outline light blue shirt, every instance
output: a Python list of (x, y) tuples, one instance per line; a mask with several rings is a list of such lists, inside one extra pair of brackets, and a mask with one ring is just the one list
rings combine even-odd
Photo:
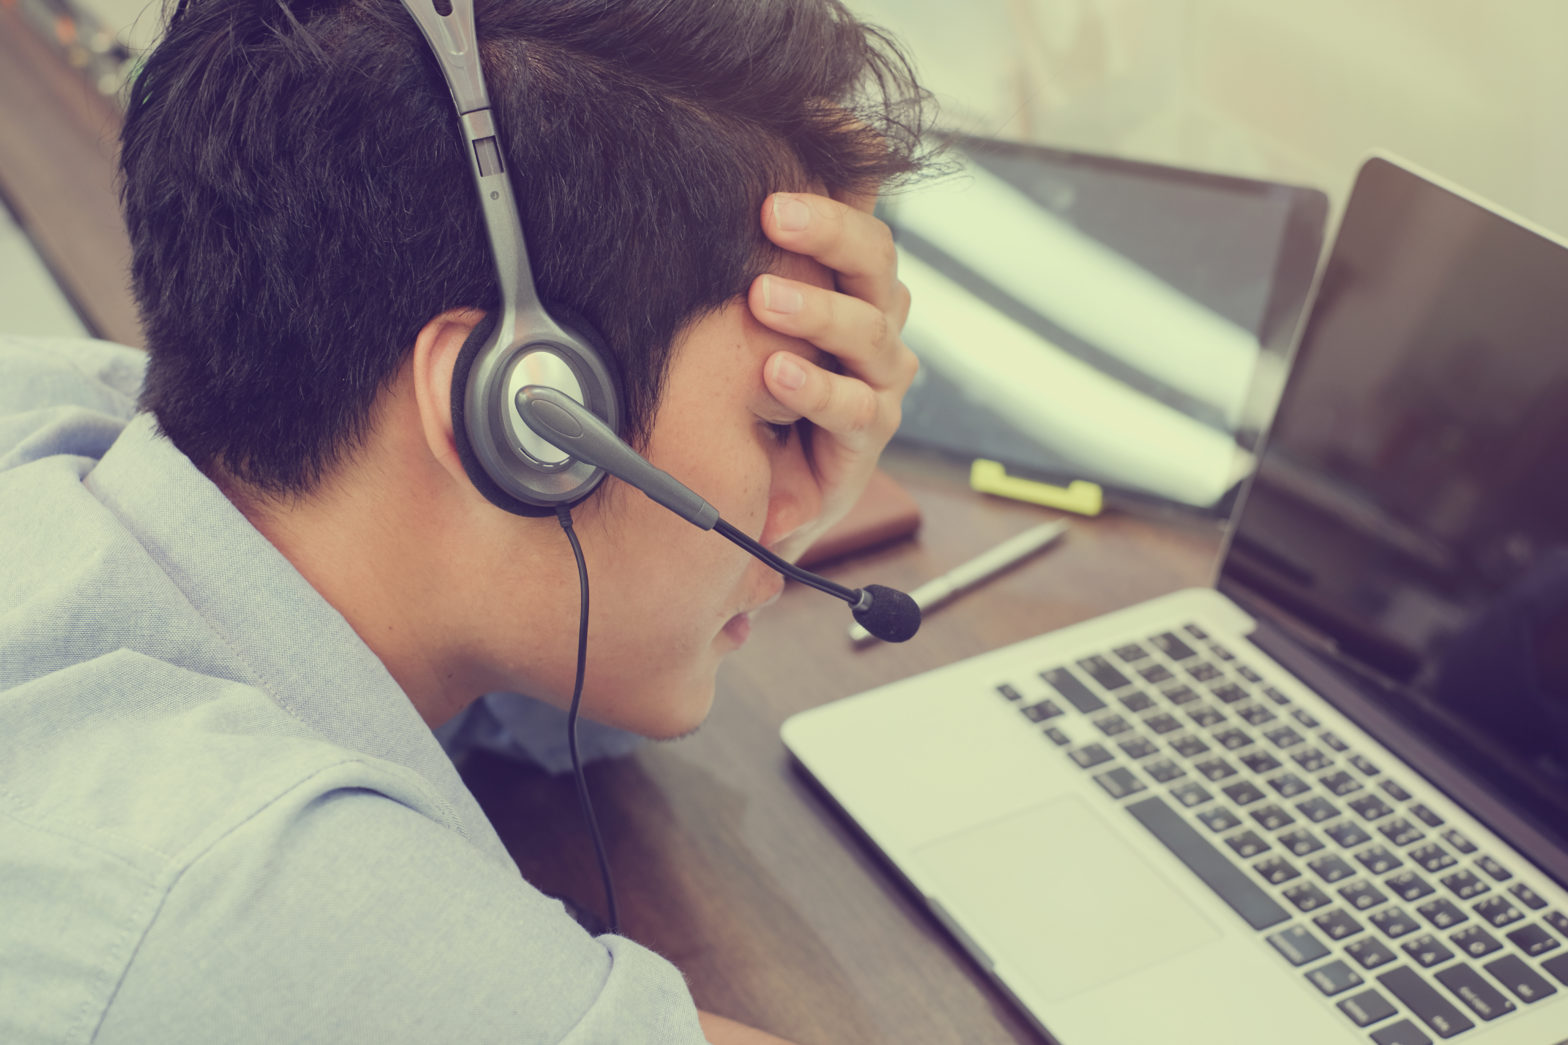
[(344, 620), (142, 414), (127, 421), (141, 377), (140, 353), (100, 342), (0, 340), (0, 1041), (136, 1043), (419, 1042), (701, 1042), (694, 1005), (678, 972), (662, 958), (621, 937), (590, 938), (560, 907), (526, 883), (444, 752), (389, 674)]

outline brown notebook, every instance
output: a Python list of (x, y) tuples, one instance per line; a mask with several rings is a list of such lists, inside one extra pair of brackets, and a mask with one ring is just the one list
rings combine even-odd
[(921, 518), (919, 508), (912, 496), (890, 476), (878, 469), (873, 474), (863, 495), (847, 515), (818, 539), (801, 557), (800, 565), (813, 569), (825, 563), (899, 539), (913, 535), (919, 528)]

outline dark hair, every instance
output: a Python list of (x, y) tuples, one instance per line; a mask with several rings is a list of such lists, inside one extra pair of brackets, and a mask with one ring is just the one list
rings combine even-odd
[[(151, 356), (141, 402), (180, 449), (206, 471), (271, 495), (308, 492), (365, 436), (376, 397), (396, 373), (422, 324), (447, 308), (496, 306), (499, 293), (449, 95), (411, 16), (394, 0), (188, 0), (132, 85), (122, 136), (122, 196), (133, 247), (132, 275)], [(673, 342), (686, 324), (740, 295), (775, 255), (758, 227), (762, 199), (779, 189), (866, 190), (920, 168), (921, 100), (909, 64), (884, 34), (857, 22), (834, 0), (480, 0), (476, 14), (491, 99), (508, 153), (541, 297), (582, 314), (603, 333), (625, 379), (629, 439), (645, 440)]]

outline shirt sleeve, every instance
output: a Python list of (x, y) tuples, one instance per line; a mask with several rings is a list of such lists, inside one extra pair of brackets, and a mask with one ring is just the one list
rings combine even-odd
[(172, 884), (107, 1009), (95, 1042), (230, 1043), (397, 1041), (480, 1043), (702, 1043), (696, 1008), (678, 971), (664, 959), (623, 937), (589, 937), (556, 902), (531, 887), (517, 873), (434, 821), (375, 791), (341, 788), (313, 795), (301, 788), (258, 813), (190, 863)]

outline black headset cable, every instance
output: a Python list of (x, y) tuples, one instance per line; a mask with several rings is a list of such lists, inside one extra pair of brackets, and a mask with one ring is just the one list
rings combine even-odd
[(606, 900), (608, 932), (619, 934), (617, 906), (607, 855), (591, 802), (580, 758), (577, 737), (577, 722), (585, 675), (589, 613), (589, 587), (587, 569), (581, 546), (575, 533), (569, 508), (558, 507), (556, 514), (574, 552), (580, 580), (580, 614), (575, 682), (567, 722), (568, 744), (579, 799), (595, 850)]

